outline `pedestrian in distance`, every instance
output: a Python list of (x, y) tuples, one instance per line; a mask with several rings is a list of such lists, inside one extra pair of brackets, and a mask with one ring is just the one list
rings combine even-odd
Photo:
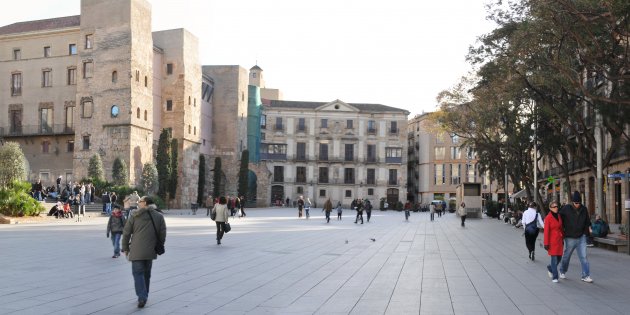
[(226, 197), (221, 196), (219, 199), (219, 203), (215, 204), (212, 211), (213, 216), (215, 216), (214, 220), (215, 222), (217, 231), (216, 234), (217, 245), (221, 245), (221, 241), (225, 233), (226, 222), (228, 224), (228, 218), (231, 216), (227, 207), (227, 201)]
[(149, 291), (152, 266), (153, 260), (157, 259), (156, 247), (164, 244), (166, 237), (167, 230), (164, 218), (155, 205), (153, 201), (150, 197), (144, 196), (138, 202), (139, 209), (130, 214), (128, 221), (123, 229), (122, 248), (128, 260), (132, 262), (132, 272), (134, 280), (135, 290), (138, 300), (137, 308), (143, 308), (147, 302)]
[(111, 238), (112, 244), (114, 248), (114, 254), (111, 258), (119, 258), (121, 250), (120, 243), (126, 221), (121, 211), (120, 206), (116, 205), (113, 210), (109, 218), (107, 226), (106, 235), (109, 239), (111, 233)]
[(467, 214), (466, 210), (466, 206), (464, 202), (462, 202), (458, 210), (458, 215), (460, 216), (461, 220), (461, 227), (465, 227), (465, 222)]
[(129, 205), (129, 207), (128, 216), (129, 216), (135, 211), (138, 209), (140, 197), (137, 192), (138, 191), (133, 191), (133, 193), (126, 197), (124, 201), (123, 202)]
[(436, 204), (438, 205), (434, 205), (435, 209), (435, 212), (437, 212), (438, 217), (442, 217), (441, 216), (443, 212), (443, 204), (441, 203)]
[(329, 223), (330, 219), (330, 214), (332, 210), (333, 206), (331, 201), (329, 197), (324, 204), (322, 210), (325, 214), (326, 222)]
[(241, 196), (240, 199), (240, 217), (245, 217), (246, 215), (245, 211), (244, 210), (245, 200), (245, 196)]
[(359, 218), (360, 219), (362, 224), (364, 223), (363, 216), (363, 206), (364, 206), (361, 200), (362, 199), (357, 199), (356, 203), (355, 204), (356, 216), (354, 224), (358, 223)]
[(337, 218), (338, 220), (342, 220), (342, 213), (343, 211), (341, 201), (338, 201), (338, 203), (336, 207), (337, 213)]
[(405, 219), (407, 222), (410, 216), (411, 204), (409, 201), (407, 201), (404, 206)]
[(364, 208), (367, 215), (367, 222), (369, 223), (370, 221), (372, 209), (373, 208), (370, 201), (366, 199), (364, 202)]
[(535, 245), (537, 237), (539, 234), (539, 227), (544, 227), (544, 223), (537, 209), (537, 204), (534, 202), (530, 202), (527, 210), (523, 214), (522, 220), (524, 228), (524, 233), (526, 244), (529, 253), (529, 257), (533, 262), (535, 259)]
[(209, 216), (210, 214), (210, 210), (213, 208), (214, 204), (213, 199), (211, 195), (208, 195), (208, 196), (205, 201), (205, 205), (207, 209), (207, 213), (206, 216)]
[(435, 209), (436, 206), (432, 203), (429, 205), (430, 213), (430, 221), (434, 221)]
[(581, 204), (581, 196), (579, 192), (575, 191), (572, 197), (572, 204), (564, 205), (559, 211), (562, 221), (564, 233), (564, 239), (565, 245), (560, 270), (560, 278), (565, 279), (568, 269), (571, 256), (574, 250), (577, 250), (577, 254), (581, 265), (581, 280), (588, 283), (594, 282), (590, 276), (590, 266), (587, 257), (586, 249), (587, 245), (587, 236), (592, 232), (591, 228), (591, 224), (587, 208)]
[(300, 196), (297, 202), (298, 212), (298, 218), (301, 218), (303, 213), (304, 203), (304, 201), (303, 196)]
[(545, 217), (544, 224), (544, 234), (543, 241), (544, 247), (551, 259), (550, 264), (547, 265), (548, 275), (552, 278), (552, 282), (557, 283), (559, 278), (558, 265), (562, 259), (563, 249), (563, 234), (562, 219), (558, 212), (558, 203), (554, 201), (549, 204), (550, 213)]
[(309, 211), (312, 205), (310, 198), (307, 198), (307, 199), (304, 204), (305, 213), (306, 219), (308, 219), (310, 218), (310, 214)]

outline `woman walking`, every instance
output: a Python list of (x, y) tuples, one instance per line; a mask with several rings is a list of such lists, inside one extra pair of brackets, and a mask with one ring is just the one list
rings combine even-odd
[(214, 205), (212, 212), (213, 216), (215, 216), (214, 220), (216, 224), (217, 232), (216, 241), (217, 239), (217, 245), (221, 245), (221, 240), (225, 232), (225, 224), (228, 223), (228, 219), (230, 215), (230, 213), (227, 207), (227, 201), (226, 197), (222, 196), (219, 199), (219, 203)]
[(527, 210), (523, 214), (522, 219), (522, 223), (524, 227), (525, 231), (524, 236), (525, 234), (526, 245), (529, 252), (529, 259), (535, 260), (535, 244), (539, 231), (538, 226), (544, 227), (544, 223), (541, 218), (537, 210), (537, 204), (534, 202), (530, 202)]
[(108, 222), (107, 227), (106, 235), (109, 239), (111, 232), (111, 238), (114, 249), (114, 254), (111, 258), (116, 258), (120, 256), (121, 247), (120, 246), (120, 242), (123, 231), (125, 224), (125, 219), (123, 215), (119, 206), (115, 205), (111, 215)]
[(304, 204), (304, 201), (303, 196), (300, 196), (297, 202), (298, 210), (298, 218), (301, 218), (302, 216)]
[(558, 264), (561, 260), (563, 253), (563, 241), (564, 235), (563, 231), (562, 220), (558, 212), (558, 202), (551, 202), (549, 206), (550, 211), (544, 221), (544, 247), (551, 259), (550, 263), (547, 267), (548, 271), (548, 275), (552, 278), (552, 282), (557, 283), (559, 275), (558, 270)]
[(465, 222), (467, 213), (465, 208), (466, 206), (464, 202), (462, 202), (458, 210), (458, 215), (460, 215), (461, 221), (461, 227), (465, 227)]

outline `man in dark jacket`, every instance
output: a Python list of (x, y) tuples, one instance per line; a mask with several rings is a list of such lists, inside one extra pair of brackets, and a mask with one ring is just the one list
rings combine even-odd
[(570, 259), (573, 251), (577, 249), (577, 254), (581, 264), (582, 271), (581, 276), (581, 280), (588, 283), (594, 282), (590, 276), (589, 263), (586, 256), (587, 241), (587, 237), (591, 232), (591, 224), (587, 208), (581, 204), (581, 196), (579, 192), (575, 191), (572, 197), (572, 205), (568, 204), (563, 206), (559, 211), (563, 225), (565, 246), (560, 268), (560, 279), (566, 279), (565, 275), (568, 270)]
[(138, 297), (138, 308), (143, 308), (147, 301), (148, 296), (152, 265), (152, 261), (157, 258), (155, 248), (158, 242), (164, 243), (166, 236), (166, 227), (164, 217), (157, 211), (153, 201), (150, 197), (144, 196), (138, 202), (139, 209), (130, 214), (128, 220), (123, 229), (122, 244), (122, 250), (132, 263), (132, 272), (134, 280), (136, 294)]

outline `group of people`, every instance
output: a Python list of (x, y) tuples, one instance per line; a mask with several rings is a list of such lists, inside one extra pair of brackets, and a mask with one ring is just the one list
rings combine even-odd
[[(230, 197), (229, 195), (225, 197), (221, 196), (226, 199), (226, 206), (229, 211), (229, 216), (234, 217), (237, 215), (240, 217), (246, 217), (245, 206), (246, 198), (243, 196)], [(210, 216), (211, 210), (215, 205), (220, 203), (220, 197), (216, 197), (208, 196), (205, 202), (205, 204), (207, 211), (206, 216)]]
[(589, 215), (587, 208), (582, 203), (580, 192), (574, 191), (570, 205), (566, 204), (561, 207), (558, 202), (554, 201), (549, 204), (549, 214), (542, 220), (536, 202), (531, 202), (522, 217), (522, 223), (525, 228), (525, 235), (526, 245), (529, 252), (529, 259), (535, 260), (535, 243), (539, 233), (539, 228), (543, 228), (544, 234), (543, 246), (550, 257), (550, 263), (547, 267), (548, 275), (555, 284), (560, 279), (565, 279), (571, 257), (576, 250), (581, 266), (581, 280), (588, 283), (594, 282), (590, 276), (590, 267), (586, 252), (588, 236), (593, 232)]

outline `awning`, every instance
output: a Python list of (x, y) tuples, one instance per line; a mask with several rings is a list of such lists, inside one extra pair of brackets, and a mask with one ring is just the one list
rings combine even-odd
[(510, 197), (513, 198), (522, 198), (527, 196), (527, 193), (525, 189), (524, 189), (520, 191), (511, 195)]

